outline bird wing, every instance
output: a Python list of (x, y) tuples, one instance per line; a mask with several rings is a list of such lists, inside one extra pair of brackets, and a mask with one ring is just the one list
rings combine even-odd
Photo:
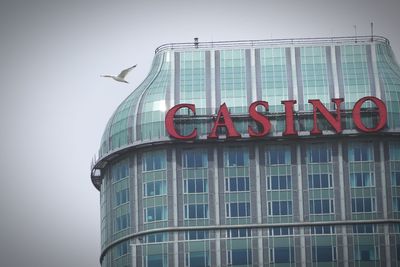
[(134, 65), (134, 66), (128, 68), (121, 71), (121, 73), (117, 76), (119, 77), (123, 79), (124, 79), (127, 74), (134, 68), (138, 65)]

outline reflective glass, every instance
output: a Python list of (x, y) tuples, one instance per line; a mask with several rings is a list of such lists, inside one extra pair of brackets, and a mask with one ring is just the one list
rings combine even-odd
[(267, 189), (270, 190), (284, 190), (291, 189), (291, 176), (272, 176), (267, 178)]
[(350, 183), (351, 187), (367, 187), (374, 186), (374, 184), (373, 173), (351, 173), (350, 176)]
[(314, 174), (308, 176), (309, 188), (329, 188), (333, 187), (332, 182), (332, 176), (327, 174)]
[(270, 249), (270, 254), (271, 258), (270, 262), (273, 263), (289, 263), (294, 262), (294, 248), (292, 247), (276, 247), (272, 249)]
[(225, 179), (225, 183), (226, 191), (229, 192), (248, 191), (249, 191), (249, 177), (230, 177)]
[(326, 246), (313, 246), (313, 261), (316, 262), (328, 262), (335, 261), (336, 259), (336, 247)]
[(228, 264), (233, 265), (247, 265), (252, 263), (252, 259), (251, 250), (249, 249), (233, 249), (230, 254), (231, 254), (231, 258), (229, 262), (229, 256), (228, 259)]
[(146, 197), (151, 196), (155, 196), (164, 195), (167, 193), (167, 189), (166, 180), (157, 180), (159, 181), (155, 181), (144, 183), (144, 196)]
[(267, 149), (267, 155), (268, 163), (271, 165), (276, 165), (291, 164), (291, 161), (290, 152), (289, 148), (283, 147), (270, 147), (268, 148)]
[(129, 191), (126, 187), (125, 189), (120, 190), (122, 191), (117, 191), (115, 196), (116, 198), (116, 204), (117, 206), (128, 202), (129, 200)]
[(373, 198), (352, 198), (352, 212), (374, 212), (375, 210), (375, 199)]
[(334, 211), (333, 204), (333, 200), (329, 199), (317, 199), (315, 200), (311, 200), (309, 201), (310, 205), (310, 214), (324, 214), (333, 213)]
[(331, 162), (331, 150), (330, 146), (323, 144), (313, 144), (308, 147), (308, 159), (309, 163), (322, 163)]

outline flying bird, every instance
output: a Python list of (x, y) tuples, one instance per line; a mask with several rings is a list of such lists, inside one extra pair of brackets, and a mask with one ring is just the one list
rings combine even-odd
[(106, 77), (114, 79), (115, 81), (127, 83), (129, 82), (125, 80), (126, 75), (133, 69), (138, 65), (135, 65), (126, 69), (122, 70), (118, 76), (108, 75), (101, 75), (101, 77)]

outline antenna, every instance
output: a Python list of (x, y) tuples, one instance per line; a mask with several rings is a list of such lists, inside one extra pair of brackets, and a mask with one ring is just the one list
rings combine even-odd
[(357, 25), (353, 25), (355, 33), (355, 43), (357, 43)]
[(373, 22), (370, 23), (371, 29), (371, 42), (373, 42), (373, 26), (374, 28)]

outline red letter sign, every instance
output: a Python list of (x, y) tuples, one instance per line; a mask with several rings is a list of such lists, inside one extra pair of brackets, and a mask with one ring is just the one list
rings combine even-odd
[(296, 105), (297, 101), (295, 100), (285, 100), (280, 102), (285, 105), (285, 113), (286, 119), (285, 117), (286, 123), (286, 128), (284, 132), (283, 133), (284, 136), (291, 135), (297, 135), (297, 132), (294, 127), (294, 113), (293, 108), (295, 103)]
[(251, 104), (249, 108), (249, 116), (262, 126), (263, 129), (262, 132), (257, 132), (252, 129), (251, 126), (248, 126), (248, 132), (251, 138), (252, 137), (263, 137), (267, 135), (269, 133), (271, 126), (270, 122), (268, 118), (264, 116), (256, 110), (257, 106), (261, 105), (266, 109), (264, 110), (268, 111), (268, 102), (262, 101), (256, 101)]
[(229, 112), (227, 107), (225, 103), (223, 103), (220, 107), (220, 108), (218, 112), (217, 117), (212, 130), (208, 136), (207, 138), (210, 139), (215, 139), (219, 136), (217, 136), (217, 131), (218, 127), (225, 127), (227, 132), (227, 138), (240, 138), (241, 136), (237, 131), (235, 128)]
[(187, 140), (195, 138), (197, 135), (197, 128), (193, 128), (195, 129), (189, 135), (185, 136), (179, 134), (176, 130), (174, 124), (174, 119), (175, 115), (178, 111), (179, 110), (184, 107), (190, 109), (194, 114), (195, 112), (195, 105), (193, 104), (180, 104), (176, 105), (167, 112), (165, 119), (165, 123), (166, 129), (169, 135), (174, 138), (182, 140)]
[(333, 117), (333, 116), (326, 108), (321, 102), (320, 100), (308, 100), (308, 103), (311, 103), (313, 106), (313, 129), (309, 132), (312, 134), (320, 134), (323, 132), (318, 128), (317, 121), (317, 109), (321, 114), (335, 130), (337, 134), (342, 132), (341, 125), (340, 108), (340, 104), (344, 101), (343, 98), (338, 98), (336, 99), (332, 99), (331, 101), (335, 103), (336, 107), (336, 118)]
[[(363, 132), (369, 133), (372, 132), (377, 132), (381, 130), (385, 127), (387, 120), (387, 110), (385, 105), (383, 101), (375, 97), (371, 96), (366, 96), (368, 97), (364, 97), (357, 101), (353, 108), (352, 115), (354, 123), (357, 129)], [(380, 119), (378, 125), (374, 128), (367, 128), (363, 123), (361, 117), (361, 109), (362, 105), (367, 101), (371, 101), (375, 104), (378, 109), (379, 117)]]

